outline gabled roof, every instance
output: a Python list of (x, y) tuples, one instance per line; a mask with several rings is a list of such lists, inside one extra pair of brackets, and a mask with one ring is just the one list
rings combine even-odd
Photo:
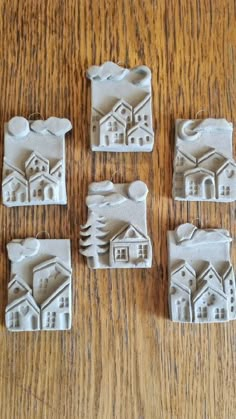
[(25, 175), (25, 174), (22, 170), (15, 166), (4, 156), (3, 165), (4, 166), (6, 166), (10, 168), (10, 170), (11, 168), (13, 172), (17, 172), (24, 177)]
[(142, 101), (135, 107), (134, 108), (133, 113), (135, 114), (148, 102), (151, 98), (151, 94), (147, 94), (149, 95), (146, 95)]
[(25, 168), (27, 168), (33, 159), (36, 158), (42, 161), (46, 164), (49, 165), (49, 160), (44, 157), (38, 152), (34, 152), (36, 151), (32, 152), (28, 159), (25, 162)]
[(130, 128), (127, 133), (127, 136), (129, 136), (138, 129), (141, 129), (151, 136), (155, 135), (154, 134), (152, 130), (148, 129), (148, 127), (142, 124), (136, 124), (136, 125)]
[(227, 159), (216, 172), (216, 175), (218, 175), (229, 165), (233, 165), (236, 170), (236, 165), (235, 161), (234, 161), (231, 159)]
[(23, 184), (25, 186), (29, 185), (28, 184), (28, 181), (18, 172), (14, 172), (10, 173), (4, 180), (3, 179), (2, 186), (4, 186), (6, 185), (10, 182), (14, 179), (15, 179), (19, 182)]
[(127, 108), (131, 111), (132, 111), (132, 107), (128, 102), (123, 99), (121, 99), (113, 106), (112, 110), (115, 112), (116, 112), (119, 106), (122, 105)]
[(12, 279), (8, 284), (8, 288), (9, 290), (16, 281), (19, 285), (20, 285), (28, 292), (32, 293), (32, 291), (28, 284), (23, 280), (25, 279), (22, 279), (19, 275), (15, 274)]
[(40, 178), (43, 178), (53, 183), (58, 185), (58, 181), (55, 177), (48, 173), (43, 172), (39, 172), (37, 173), (29, 178), (29, 183), (31, 183)]
[(102, 118), (100, 119), (99, 124), (101, 125), (105, 122), (110, 118), (112, 117), (119, 123), (125, 127), (126, 127), (126, 123), (124, 119), (119, 116), (118, 114), (111, 112), (107, 114)]
[(66, 271), (68, 275), (71, 275), (72, 271), (72, 269), (70, 268), (63, 262), (58, 257), (54, 257), (50, 259), (37, 265), (33, 268), (33, 273), (37, 273), (36, 272), (53, 265), (58, 264), (62, 269)]
[(225, 280), (228, 276), (230, 274), (233, 272), (233, 276), (234, 276), (234, 272), (232, 264), (229, 262), (228, 262), (224, 272), (222, 275), (223, 280)]
[(174, 269), (171, 272), (171, 276), (175, 275), (178, 272), (183, 268), (186, 268), (192, 275), (196, 277), (196, 273), (192, 266), (186, 261), (182, 261), (176, 264)]
[(65, 290), (65, 288), (69, 287), (71, 282), (70, 283), (70, 278), (69, 278), (56, 289), (41, 305), (41, 308), (42, 310), (46, 308), (50, 303), (53, 300)]
[(207, 265), (207, 266), (201, 273), (198, 277), (198, 280), (204, 280), (204, 278), (208, 273), (209, 271), (213, 271), (213, 272), (216, 276), (220, 283), (221, 283), (221, 277), (216, 270), (213, 265), (209, 262)]
[(214, 148), (212, 148), (210, 149), (199, 158), (198, 159), (198, 163), (200, 163), (204, 161), (205, 160), (206, 160), (214, 155), (217, 155), (221, 157), (222, 158), (226, 159), (226, 157), (221, 153), (215, 150), (217, 149)]
[[(132, 239), (137, 240), (143, 239), (148, 240), (149, 240), (149, 238), (137, 228), (131, 224), (127, 224), (120, 229), (110, 240), (110, 242), (118, 241), (122, 241), (127, 240), (127, 242), (130, 242)], [(129, 233), (132, 232), (133, 236), (129, 236)]]
[(50, 171), (50, 174), (53, 175), (59, 168), (63, 166), (63, 160), (59, 160), (52, 168)]
[(211, 171), (207, 169), (201, 167), (197, 167), (186, 171), (184, 174), (185, 177), (192, 174), (196, 173), (201, 172), (204, 174), (210, 175), (214, 177), (214, 173)]
[(197, 300), (210, 289), (219, 295), (225, 300), (227, 300), (227, 297), (223, 290), (220, 289), (208, 283), (204, 284), (203, 283), (202, 287), (198, 288), (194, 294), (193, 297), (193, 304), (196, 303)]
[(191, 154), (186, 152), (184, 149), (184, 152), (181, 148), (177, 148), (176, 152), (176, 156), (179, 153), (192, 162), (196, 164), (197, 160), (197, 158)]
[(187, 286), (185, 284), (181, 283), (177, 280), (173, 280), (172, 282), (171, 280), (170, 287), (175, 286), (182, 290), (183, 291), (189, 294), (190, 296), (191, 292), (191, 289)]
[(92, 108), (92, 111), (97, 113), (100, 114), (101, 117), (105, 115), (103, 111), (101, 109), (97, 108), (93, 107), (95, 108)]
[(11, 310), (15, 307), (16, 307), (22, 303), (23, 301), (27, 301), (30, 306), (38, 313), (40, 312), (40, 310), (34, 299), (30, 293), (28, 293), (14, 300), (9, 304), (8, 304), (6, 308), (6, 312), (7, 312)]

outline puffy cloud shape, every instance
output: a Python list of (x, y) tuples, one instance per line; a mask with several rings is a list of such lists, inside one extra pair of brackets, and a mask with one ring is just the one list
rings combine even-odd
[(99, 208), (106, 206), (116, 206), (121, 204), (127, 200), (128, 199), (124, 196), (120, 194), (116, 193), (112, 193), (112, 194), (106, 196), (100, 195), (88, 195), (86, 198), (86, 205), (90, 208), (98, 207)]
[(7, 244), (8, 258), (13, 262), (19, 262), (23, 260), (27, 257), (31, 257), (37, 254), (39, 250), (40, 244), (39, 240), (35, 238), (28, 238), (20, 242), (14, 241), (11, 242)]
[(151, 78), (151, 70), (146, 66), (138, 66), (132, 69), (124, 68), (112, 62), (106, 62), (100, 66), (92, 66), (88, 69), (87, 73), (87, 77), (92, 80), (102, 81), (106, 80), (119, 81), (123, 79), (132, 72), (134, 76), (133, 80), (128, 79), (132, 83), (143, 87), (150, 84)]

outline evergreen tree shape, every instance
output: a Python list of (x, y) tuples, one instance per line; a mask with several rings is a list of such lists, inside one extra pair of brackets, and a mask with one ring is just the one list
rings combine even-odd
[(108, 232), (103, 230), (105, 225), (105, 218), (94, 213), (95, 212), (90, 212), (87, 220), (86, 224), (82, 225), (81, 228), (80, 235), (83, 237), (80, 240), (80, 247), (81, 245), (80, 252), (81, 254), (92, 259), (92, 266), (95, 268), (99, 266), (99, 254), (105, 254), (109, 249), (109, 241), (105, 239), (108, 233)]

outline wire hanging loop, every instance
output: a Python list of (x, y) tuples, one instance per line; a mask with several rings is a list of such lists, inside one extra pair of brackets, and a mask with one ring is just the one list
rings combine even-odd
[(47, 236), (48, 239), (50, 239), (50, 234), (46, 231), (45, 230), (38, 232), (36, 235), (36, 240), (37, 238), (38, 240), (40, 235), (44, 235)]
[(192, 219), (191, 224), (195, 224), (196, 221), (198, 221), (198, 226), (201, 227), (201, 220), (198, 216), (197, 218)]
[(207, 112), (209, 117), (209, 111), (206, 109), (201, 109), (196, 113), (195, 118), (196, 119), (197, 119), (199, 114), (202, 113)]
[(38, 115), (43, 121), (44, 119), (43, 115), (39, 112), (33, 112), (35, 113), (31, 113), (28, 117), (28, 120), (34, 120), (36, 119), (32, 119), (32, 117)]

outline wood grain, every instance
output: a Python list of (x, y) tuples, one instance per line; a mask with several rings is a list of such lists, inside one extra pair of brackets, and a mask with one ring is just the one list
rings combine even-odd
[[(235, 323), (212, 325), (173, 325), (167, 318), (167, 263), (166, 232), (182, 222), (195, 220), (203, 227), (225, 227), (236, 237), (235, 204), (173, 202), (171, 195), (174, 120), (178, 117), (194, 117), (199, 110), (204, 110), (203, 116), (224, 117), (236, 123), (236, 3), (232, 0), (40, 0), (0, 0), (0, 75), (1, 89), (0, 112), (0, 129), (3, 134), (3, 122), (16, 114), (25, 116), (38, 111), (46, 118), (52, 115), (71, 118), (74, 130), (67, 138), (67, 184), (69, 203), (65, 208), (55, 206), (15, 209), (0, 207), (1, 242), (0, 333), (0, 419), (112, 419), (234, 419), (236, 415), (236, 344)], [(4, 325), (4, 314), (9, 268), (5, 246), (11, 238), (33, 236), (42, 230), (47, 230), (52, 238), (70, 238), (72, 242), (74, 298), (72, 332), (7, 334)], [(89, 181), (108, 179), (118, 182), (131, 181), (138, 178), (146, 181), (150, 191), (148, 203), (149, 230), (154, 246), (154, 261), (152, 270), (89, 271), (78, 251), (79, 225), (86, 220), (85, 197)], [(89, 65), (101, 63), (106, 60), (114, 60), (130, 67), (144, 63), (153, 69), (153, 108), (156, 133), (156, 145), (152, 154), (125, 154), (93, 153), (89, 151), (90, 85), (84, 75)], [(236, 264), (236, 248), (234, 244), (233, 260)]]

